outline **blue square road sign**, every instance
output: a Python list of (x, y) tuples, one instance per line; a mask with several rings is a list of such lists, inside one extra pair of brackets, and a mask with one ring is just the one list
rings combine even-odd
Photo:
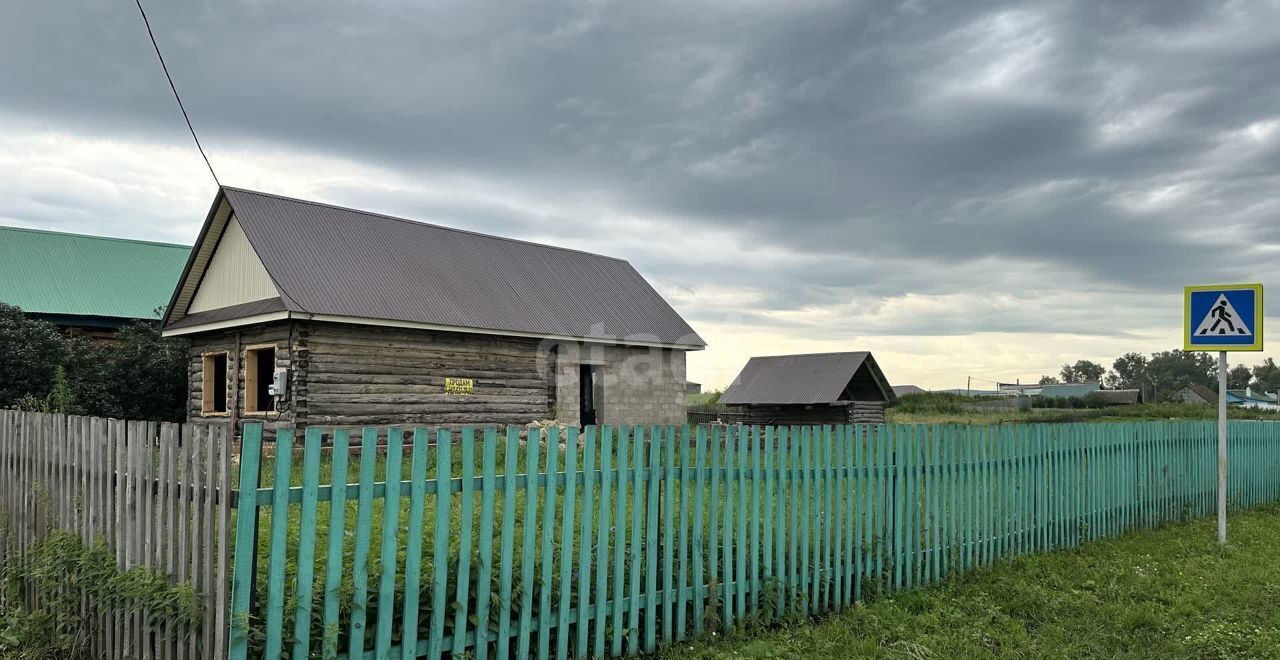
[(1231, 285), (1192, 286), (1184, 289), (1184, 349), (1190, 351), (1263, 351), (1263, 289), (1261, 284), (1235, 284)]

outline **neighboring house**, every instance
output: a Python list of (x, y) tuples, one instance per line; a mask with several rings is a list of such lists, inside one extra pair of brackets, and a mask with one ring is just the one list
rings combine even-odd
[(1040, 394), (1043, 386), (1039, 384), (1001, 383), (997, 383), (997, 388), (1000, 393), (1007, 396), (1035, 396)]
[(705, 348), (704, 342), (628, 262), (615, 258), (410, 221), (394, 217), (223, 186), (215, 198), (164, 318), (164, 335), (191, 339), (190, 418), (264, 419), (277, 424), (369, 425), (390, 424), (508, 424), (555, 418), (563, 424), (677, 424), (685, 420), (685, 352)]
[[(1259, 393), (1247, 388), (1242, 390), (1228, 390), (1226, 400), (1228, 405), (1267, 410), (1280, 410), (1280, 404), (1274, 394)], [(1176, 400), (1186, 403), (1216, 405), (1218, 401), (1218, 392), (1211, 388), (1197, 384), (1189, 384), (1178, 390), (1174, 395)]]
[(1069, 384), (1047, 384), (1040, 387), (1040, 392), (1039, 396), (1046, 398), (1056, 398), (1060, 399), (1079, 398), (1084, 398), (1093, 393), (1098, 392), (1101, 388), (1100, 384), (1096, 383), (1071, 383)]
[(914, 385), (894, 385), (892, 389), (896, 397), (901, 397), (908, 394), (918, 394), (927, 393), (924, 389)]
[(1102, 389), (1099, 383), (1069, 383), (1067, 384), (1047, 384), (1042, 387), (1038, 396), (1047, 399), (1082, 399), (1110, 406), (1133, 405), (1144, 402), (1145, 398), (1140, 389)]
[(1198, 404), (1216, 404), (1218, 400), (1218, 392), (1208, 387), (1197, 384), (1188, 384), (1175, 392), (1174, 396), (1175, 400), (1185, 403)]
[(1099, 389), (1087, 395), (1087, 399), (1099, 401), (1106, 405), (1116, 406), (1129, 405), (1135, 405), (1145, 402), (1141, 389)]
[(27, 315), (49, 321), (68, 334), (83, 334), (95, 337), (110, 337), (121, 327), (136, 320), (157, 321), (190, 254), (190, 247), (173, 244), (0, 226), (0, 301), (21, 308)]
[(720, 403), (741, 409), (744, 414), (743, 422), (750, 424), (821, 424), (884, 423), (886, 407), (897, 402), (896, 395), (870, 353), (866, 352), (830, 353), (753, 357), (721, 397)]
[(702, 391), (702, 387), (700, 383), (690, 381), (686, 381), (685, 385), (687, 394), (700, 394)]
[(1008, 393), (997, 390), (990, 390), (967, 388), (951, 388), (949, 389), (934, 390), (934, 392), (961, 396), (976, 397), (1000, 397), (1009, 396)]
[(1228, 390), (1227, 404), (1248, 408), (1268, 410), (1280, 410), (1280, 406), (1275, 395), (1262, 392), (1256, 392), (1249, 388), (1242, 390)]

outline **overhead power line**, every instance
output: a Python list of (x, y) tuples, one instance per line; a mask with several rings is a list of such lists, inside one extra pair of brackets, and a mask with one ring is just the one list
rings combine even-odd
[(136, 3), (156, 54), (177, 103), (196, 146), (217, 185), (221, 187), (220, 182), (201, 144), (165, 62), (157, 43), (145, 11), (140, 0), (136, 0)]

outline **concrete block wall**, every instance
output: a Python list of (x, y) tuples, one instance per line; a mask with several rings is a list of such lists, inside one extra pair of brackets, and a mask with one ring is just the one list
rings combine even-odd
[(580, 397), (579, 384), (579, 368), (581, 364), (600, 365), (603, 378), (602, 400), (597, 401), (598, 423), (603, 424), (683, 424), (687, 421), (685, 398), (686, 366), (685, 351), (643, 347), (586, 345), (562, 345), (559, 351), (559, 364), (557, 370), (557, 419), (564, 424), (577, 424)]

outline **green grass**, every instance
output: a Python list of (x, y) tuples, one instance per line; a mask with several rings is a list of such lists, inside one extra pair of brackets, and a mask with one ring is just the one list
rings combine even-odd
[[(1155, 403), (1099, 408), (1033, 408), (1029, 410), (967, 410), (966, 405), (990, 400), (943, 393), (925, 393), (902, 396), (898, 405), (888, 410), (887, 422), (897, 424), (987, 424), (1010, 423), (1065, 423), (1090, 421), (1111, 422), (1116, 421), (1217, 419), (1217, 406), (1179, 403)], [(1280, 412), (1231, 407), (1228, 414), (1231, 419), (1280, 421)]]
[(1231, 515), (1229, 546), (1221, 550), (1215, 541), (1214, 520), (1205, 519), (1089, 544), (1077, 549), (1014, 559), (960, 576), (937, 587), (899, 593), (855, 608), (816, 624), (762, 632), (740, 633), (726, 640), (677, 645), (664, 651), (664, 658), (693, 658), (1120, 658), (1187, 659), (1280, 658), (1280, 507), (1272, 506)]

